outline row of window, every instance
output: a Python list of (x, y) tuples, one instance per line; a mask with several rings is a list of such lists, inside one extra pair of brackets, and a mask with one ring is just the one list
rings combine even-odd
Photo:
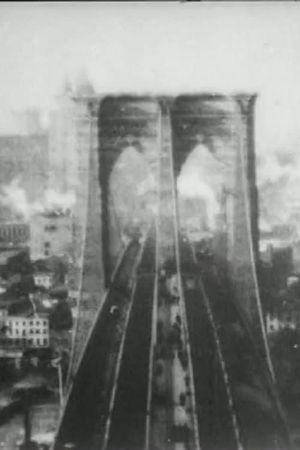
[[(15, 327), (26, 326), (28, 325), (28, 321), (20, 321), (11, 320), (7, 320), (7, 326), (11, 326)], [(30, 320), (29, 322), (29, 326), (38, 326), (42, 325), (47, 326), (48, 324), (47, 320)]]
[(0, 345), (3, 346), (8, 346), (12, 347), (29, 344), (30, 345), (45, 346), (49, 344), (49, 342), (48, 338), (26, 339), (22, 338), (10, 339), (1, 338), (0, 341)]
[[(28, 332), (30, 334), (47, 334), (47, 330), (48, 331), (45, 327), (44, 329), (29, 329)], [(22, 334), (24, 337), (26, 334), (26, 330), (22, 330), (16, 329), (15, 332), (16, 336), (18, 334)]]
[(42, 346), (48, 345), (48, 339), (44, 338), (45, 339), (41, 339), (37, 338), (38, 339), (28, 339), (27, 343), (28, 342), (31, 345), (44, 345)]
[(7, 229), (3, 230), (0, 230), (0, 237), (3, 238), (8, 238), (23, 237), (28, 235), (28, 231), (27, 230), (19, 229)]
[(34, 277), (36, 282), (40, 282), (44, 283), (45, 282), (49, 282), (51, 280), (51, 276), (47, 276), (47, 275), (45, 276), (36, 276)]

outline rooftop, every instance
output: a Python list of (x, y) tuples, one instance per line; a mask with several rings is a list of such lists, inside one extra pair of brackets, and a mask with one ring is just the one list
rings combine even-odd
[(54, 209), (46, 209), (42, 212), (37, 215), (43, 217), (47, 218), (51, 218), (66, 217), (70, 216), (71, 212), (72, 211), (68, 208), (65, 209), (61, 208), (58, 208)]
[(0, 251), (0, 265), (3, 265), (7, 263), (8, 259), (9, 259), (14, 256), (16, 256), (20, 253), (20, 249), (16, 250), (18, 249), (7, 250), (7, 249), (3, 251)]

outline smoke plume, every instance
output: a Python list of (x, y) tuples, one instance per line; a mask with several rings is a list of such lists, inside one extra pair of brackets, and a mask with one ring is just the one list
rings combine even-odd
[(27, 194), (20, 184), (20, 180), (16, 178), (9, 184), (2, 187), (0, 191), (0, 203), (11, 210), (18, 215), (21, 215), (24, 220), (28, 221), (34, 215), (53, 210), (57, 210), (65, 212), (73, 207), (75, 203), (75, 195), (73, 192), (61, 193), (51, 189), (46, 190), (43, 197), (39, 200), (31, 202), (28, 198)]
[(297, 227), (299, 222), (300, 200), (299, 185), (300, 187), (300, 158), (294, 153), (290, 153), (283, 151), (277, 151), (260, 158), (257, 171), (258, 175), (258, 182), (260, 206), (260, 223), (261, 229), (271, 229), (276, 225), (290, 225), (294, 223)]

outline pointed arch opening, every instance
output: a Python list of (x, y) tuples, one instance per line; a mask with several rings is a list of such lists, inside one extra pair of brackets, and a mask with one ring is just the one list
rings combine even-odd
[(189, 241), (216, 253), (220, 253), (226, 256), (228, 216), (228, 199), (226, 186), (227, 180), (223, 161), (207, 146), (201, 141), (189, 154), (181, 168), (177, 181), (178, 205), (180, 227), (182, 234), (187, 237)]
[(122, 240), (126, 240), (130, 239), (134, 236), (142, 234), (148, 226), (152, 219), (154, 213), (156, 193), (155, 194), (156, 186), (153, 174), (149, 169), (147, 161), (141, 152), (137, 150), (134, 146), (128, 146), (122, 152), (113, 167), (109, 181), (109, 209), (111, 222), (113, 226), (117, 227), (118, 233)]

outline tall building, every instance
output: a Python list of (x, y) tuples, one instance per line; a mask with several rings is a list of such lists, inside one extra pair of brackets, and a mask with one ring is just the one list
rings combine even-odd
[(74, 265), (70, 267), (71, 277), (70, 285), (76, 290), (80, 281), (80, 273), (82, 269), (83, 247), (85, 236), (90, 173), (89, 169), (90, 161), (90, 150), (92, 146), (95, 150), (97, 146), (97, 126), (92, 121), (89, 109), (89, 103), (96, 97), (95, 92), (91, 84), (85, 76), (81, 76), (76, 82), (74, 87), (67, 81), (64, 86), (62, 92), (57, 96), (55, 109), (50, 116), (49, 136), (50, 156), (50, 187), (61, 192), (71, 192), (75, 194), (75, 203), (72, 207), (73, 247), (72, 253)]
[(26, 218), (26, 205), (35, 201), (39, 201), (43, 195), (48, 184), (49, 161), (48, 144), (48, 136), (47, 131), (42, 126), (39, 110), (33, 109), (11, 114), (7, 124), (1, 115), (0, 120), (0, 158), (1, 162), (0, 167), (0, 222), (9, 221), (13, 222), (17, 220), (22, 222)]
[(47, 186), (48, 180), (48, 167), (49, 162), (48, 149), (48, 136), (44, 132), (43, 134), (11, 135), (0, 136), (0, 158), (1, 162), (0, 169), (0, 188), (6, 187), (11, 184), (14, 180), (18, 179), (18, 188), (23, 189), (29, 200), (33, 200), (39, 197)]
[(30, 237), (30, 256), (32, 260), (44, 259), (53, 256), (64, 256), (69, 254), (72, 243), (72, 219), (70, 213), (66, 213), (59, 211), (49, 211), (35, 216), (31, 222)]
[(49, 137), (50, 159), (50, 186), (61, 191), (73, 191), (78, 188), (79, 180), (79, 173), (82, 157), (87, 156), (80, 153), (82, 141), (86, 140), (86, 135), (82, 133), (81, 120), (84, 115), (84, 109), (80, 99), (95, 96), (94, 90), (90, 82), (85, 78), (81, 76), (74, 89), (68, 81), (65, 82), (62, 92), (56, 97), (56, 108), (52, 112), (50, 116)]
[(66, 82), (62, 92), (56, 97), (56, 109), (50, 113), (49, 128), (49, 144), (50, 166), (50, 186), (60, 191), (65, 191), (73, 187), (74, 181), (72, 180), (74, 172), (74, 167), (76, 167), (76, 155), (74, 151), (75, 145), (75, 141), (73, 117), (74, 104), (73, 97), (73, 92), (70, 84)]

